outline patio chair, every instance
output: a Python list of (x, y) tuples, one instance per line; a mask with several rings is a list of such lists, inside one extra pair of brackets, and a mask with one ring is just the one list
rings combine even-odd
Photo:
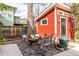
[(61, 36), (59, 40), (59, 44), (57, 44), (56, 49), (63, 50), (61, 51), (67, 50), (68, 44), (68, 38), (67, 37), (63, 35), (64, 36)]

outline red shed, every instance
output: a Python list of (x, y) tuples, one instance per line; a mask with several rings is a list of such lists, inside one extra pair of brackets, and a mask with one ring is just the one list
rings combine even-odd
[(69, 24), (70, 16), (70, 11), (71, 11), (70, 7), (64, 4), (60, 3), (55, 3), (53, 4), (52, 4), (46, 9), (37, 17), (35, 19), (36, 28), (38, 33), (39, 33), (43, 38), (45, 34), (50, 35), (57, 35), (57, 39), (59, 39), (61, 35), (64, 35), (62, 34), (66, 35), (67, 38), (68, 36), (69, 40), (71, 38), (70, 27), (70, 22)]

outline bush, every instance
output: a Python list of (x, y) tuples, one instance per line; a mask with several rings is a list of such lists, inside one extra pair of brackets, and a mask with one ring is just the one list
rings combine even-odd
[(0, 36), (0, 45), (1, 45), (5, 44), (6, 40), (3, 36)]
[(3, 25), (0, 21), (0, 45), (5, 44), (6, 41), (3, 35)]
[[(70, 18), (70, 22), (71, 28), (70, 27), (71, 39), (74, 40), (75, 38), (75, 18)], [(79, 27), (79, 26), (77, 27), (78, 29)]]

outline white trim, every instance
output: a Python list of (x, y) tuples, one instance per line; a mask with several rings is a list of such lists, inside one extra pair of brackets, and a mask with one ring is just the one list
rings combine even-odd
[(64, 6), (70, 9), (70, 7), (62, 3), (54, 3), (52, 4), (45, 10), (37, 17), (33, 20), (35, 21), (42, 15), (49, 10), (49, 9), (57, 4), (63, 5)]
[(54, 17), (55, 27), (54, 31), (55, 29), (55, 33), (57, 36), (57, 17), (56, 12), (56, 8), (55, 6), (54, 13)]
[(60, 19), (60, 38), (61, 36), (61, 18), (64, 18), (66, 21), (66, 37), (67, 35), (67, 18), (63, 16), (61, 16)]
[(36, 30), (38, 34), (38, 23), (36, 23)]
[(56, 42), (58, 42), (57, 35), (57, 17), (56, 13), (57, 15), (56, 11), (57, 11), (55, 6), (54, 13), (54, 23), (55, 27), (54, 28), (55, 32), (54, 35), (56, 36), (55, 41)]
[(57, 3), (64, 6), (70, 9), (70, 7), (62, 3)]
[[(48, 18), (45, 18), (41, 19), (41, 26), (46, 25), (48, 25)], [(42, 24), (43, 19), (44, 20), (47, 20), (47, 24)]]

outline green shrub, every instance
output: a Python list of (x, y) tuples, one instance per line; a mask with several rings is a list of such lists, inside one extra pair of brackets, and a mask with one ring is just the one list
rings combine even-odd
[(0, 45), (1, 45), (5, 44), (6, 40), (4, 37), (5, 36), (0, 36)]
[(0, 45), (1, 45), (5, 44), (6, 40), (3, 35), (3, 25), (0, 21)]

